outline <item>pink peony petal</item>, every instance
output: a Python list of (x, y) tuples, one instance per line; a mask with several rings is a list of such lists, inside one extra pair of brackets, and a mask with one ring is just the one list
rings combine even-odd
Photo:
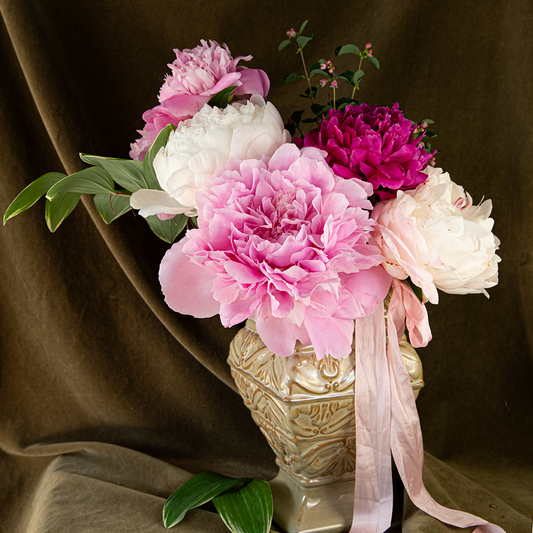
[(240, 79), (241, 85), (235, 89), (235, 95), (247, 95), (258, 94), (263, 97), (266, 97), (269, 91), (270, 85), (270, 81), (266, 73), (259, 69), (250, 69), (243, 67), (239, 67), (238, 71), (240, 75)]
[(173, 310), (183, 314), (188, 314), (200, 318), (212, 317), (220, 312), (220, 304), (213, 298), (212, 291), (213, 282), (216, 277), (216, 274), (192, 262), (188, 256), (182, 252), (183, 246), (190, 240), (185, 236), (181, 241), (173, 245), (164, 256), (160, 266), (159, 279), (167, 305)]
[(325, 355), (330, 355), (335, 358), (344, 358), (351, 354), (354, 331), (354, 320), (350, 319), (340, 319), (325, 317), (313, 316), (307, 313), (304, 320), (305, 327), (309, 334), (310, 338), (316, 356), (320, 361)]
[(285, 357), (291, 356), (294, 353), (296, 341), (299, 340), (305, 345), (312, 344), (305, 330), (285, 318), (276, 318), (271, 316), (264, 320), (258, 320), (256, 323), (256, 330), (267, 347), (278, 356)]
[(229, 86), (237, 85), (236, 95), (244, 96), (256, 93), (264, 97), (268, 94), (269, 80), (264, 72), (254, 69), (249, 70), (242, 66), (237, 66), (240, 61), (249, 61), (253, 56), (241, 56), (234, 59), (226, 45), (221, 46), (215, 41), (206, 42), (202, 40), (200, 45), (193, 49), (175, 50), (177, 60), (168, 65), (173, 74), (167, 76), (158, 97), (162, 105), (147, 111), (143, 116), (146, 126), (138, 132), (143, 136), (132, 144), (130, 154), (131, 158), (142, 160), (160, 130), (170, 123), (175, 125), (193, 116), (209, 101), (212, 95)]
[(180, 117), (190, 118), (200, 110), (209, 101), (210, 96), (182, 94), (177, 94), (163, 101), (161, 104), (170, 114)]
[(386, 296), (390, 288), (393, 277), (387, 273), (381, 265), (353, 274), (347, 275), (343, 282), (343, 286), (352, 294), (359, 306), (361, 315), (353, 318), (359, 318), (374, 312), (377, 306)]
[(241, 78), (241, 73), (237, 72), (233, 72), (225, 75), (212, 87), (202, 93), (202, 96), (209, 96), (209, 98), (219, 92), (228, 87), (233, 86), (238, 86), (236, 91), (242, 83)]

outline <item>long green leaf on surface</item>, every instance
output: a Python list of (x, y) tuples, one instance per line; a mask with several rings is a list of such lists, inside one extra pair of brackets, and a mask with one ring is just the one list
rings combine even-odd
[(161, 148), (166, 145), (171, 131), (175, 129), (174, 124), (168, 124), (165, 128), (160, 131), (151, 147), (146, 154), (143, 163), (143, 172), (145, 180), (149, 189), (162, 190), (157, 178), (153, 165), (153, 160)]
[(49, 200), (53, 200), (59, 194), (67, 192), (72, 192), (90, 194), (110, 193), (114, 192), (114, 185), (113, 180), (110, 176), (104, 169), (96, 167), (92, 167), (80, 171), (63, 178), (50, 188), (46, 195)]
[(111, 158), (85, 154), (80, 154), (80, 158), (86, 163), (103, 168), (112, 177), (114, 181), (129, 192), (134, 192), (140, 189), (144, 189), (149, 188), (144, 176), (143, 169), (143, 163), (139, 161), (134, 160)]
[(166, 500), (163, 509), (163, 523), (166, 528), (170, 528), (179, 523), (188, 511), (204, 504), (222, 493), (238, 484), (250, 481), (250, 478), (244, 478), (236, 479), (212, 472), (202, 472), (186, 482), (174, 493)]
[(40, 198), (46, 194), (51, 187), (67, 176), (63, 173), (51, 172), (40, 177), (31, 183), (20, 193), (17, 196), (9, 206), (4, 215), (3, 221), (4, 225), (11, 218), (25, 211), (37, 202)]
[(53, 201), (46, 200), (45, 209), (45, 219), (49, 230), (53, 233), (70, 214), (79, 202), (81, 196), (79, 193), (65, 192), (55, 197)]
[(237, 489), (232, 489), (225, 492), (214, 498), (213, 502), (217, 510), (228, 528), (234, 533), (269, 533), (273, 514), (273, 503), (270, 488), (267, 482), (263, 480), (255, 479), (250, 482)]
[(93, 200), (96, 208), (105, 223), (109, 224), (114, 220), (131, 210), (130, 203), (130, 197), (121, 195), (111, 194), (102, 194), (94, 195)]
[(185, 227), (187, 222), (187, 217), (184, 215), (176, 215), (174, 218), (166, 220), (160, 220), (156, 215), (146, 217), (146, 220), (152, 230), (159, 238), (168, 243), (172, 244)]

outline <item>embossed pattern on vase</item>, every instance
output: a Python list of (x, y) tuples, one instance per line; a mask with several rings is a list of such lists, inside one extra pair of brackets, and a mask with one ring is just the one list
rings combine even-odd
[[(228, 359), (233, 377), (246, 406), (251, 410), (252, 416), (276, 454), (278, 465), (300, 483), (309, 484), (319, 484), (353, 479), (355, 466), (354, 372), (354, 356), (336, 360), (328, 355), (318, 362), (312, 349), (298, 343), (295, 352), (292, 356), (284, 358), (278, 356), (268, 350), (255, 330), (253, 321), (248, 320), (245, 328), (241, 329), (232, 342)], [(416, 374), (417, 388), (423, 386), (420, 361), (410, 344), (408, 371), (412, 377)]]

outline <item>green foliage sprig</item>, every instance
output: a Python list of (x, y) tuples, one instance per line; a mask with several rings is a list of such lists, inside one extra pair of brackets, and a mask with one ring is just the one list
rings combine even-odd
[[(107, 225), (131, 209), (129, 200), (132, 193), (140, 189), (161, 189), (154, 170), (153, 161), (161, 147), (165, 145), (173, 125), (168, 125), (159, 134), (145, 157), (144, 162), (84, 154), (80, 154), (80, 159), (92, 166), (69, 175), (54, 172), (45, 174), (26, 187), (10, 204), (3, 217), (3, 223), (27, 210), (42, 197), (46, 196), (45, 215), (46, 223), (51, 232), (55, 232), (76, 206), (82, 194), (92, 194), (96, 210)], [(168, 220), (161, 220), (155, 215), (146, 219), (153, 232), (164, 241), (172, 243), (185, 227), (187, 220), (186, 215), (178, 215)]]
[[(315, 117), (303, 119), (304, 110), (294, 112), (285, 126), (293, 136), (298, 131), (303, 136), (300, 123), (320, 123), (324, 115), (328, 113), (330, 109), (344, 109), (347, 105), (359, 103), (354, 98), (356, 91), (360, 89), (361, 80), (365, 73), (361, 68), (364, 60), (370, 61), (377, 69), (381, 68), (379, 62), (373, 55), (371, 44), (367, 43), (362, 52), (356, 45), (350, 44), (337, 47), (334, 55), (353, 54), (359, 56), (360, 60), (355, 71), (348, 70), (338, 75), (335, 73), (336, 67), (331, 60), (320, 59), (307, 70), (303, 49), (313, 39), (313, 33), (306, 36), (301, 34), (309, 21), (305, 20), (298, 31), (292, 28), (286, 32), (288, 38), (280, 43), (277, 50), (282, 50), (292, 43), (296, 45), (296, 51), (301, 57), (304, 73), (294, 72), (284, 77), (284, 84), (299, 80), (306, 80), (308, 86), (300, 96), (311, 100), (311, 110)], [(333, 97), (324, 104), (317, 103), (317, 93), (328, 86), (332, 89)], [(339, 80), (351, 86), (351, 95), (338, 98), (336, 93), (339, 88)], [(311, 82), (311, 78), (317, 74), (323, 76), (314, 86)]]

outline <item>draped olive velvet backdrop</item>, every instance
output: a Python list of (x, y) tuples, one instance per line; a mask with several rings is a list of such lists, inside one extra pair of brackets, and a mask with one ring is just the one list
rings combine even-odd
[[(485, 296), (441, 296), (441, 303), (429, 310), (435, 340), (419, 352), (424, 364), (426, 385), (418, 401), (426, 449), (425, 485), (440, 503), (477, 514), (515, 533), (531, 531), (533, 495), (532, 335), (533, 219), (532, 81), (533, 3), (529, 0), (289, 2), (142, 0), (0, 0), (0, 77), (0, 209), (3, 213), (17, 193), (40, 174), (51, 170), (71, 172), (83, 168), (78, 151), (125, 158), (142, 122), (142, 111), (152, 107), (175, 48), (193, 48), (203, 38), (227, 43), (234, 55), (254, 55), (252, 66), (264, 69), (271, 78), (270, 98), (285, 117), (306, 103), (297, 96), (304, 86), (281, 86), (284, 75), (301, 66), (293, 51), (276, 52), (285, 31), (307, 19), (315, 38), (306, 50), (308, 61), (331, 57), (339, 44), (372, 42), (382, 70), (368, 66), (360, 99), (389, 106), (397, 100), (409, 118), (436, 120), (438, 163), (478, 201), (484, 196), (494, 200), (495, 233), (501, 238), (500, 284)], [(157, 278), (158, 265), (167, 247), (153, 236), (142, 219), (131, 212), (108, 227), (100, 221), (88, 196), (53, 236), (45, 227), (42, 202), (0, 229), (0, 529), (4, 533), (143, 532), (164, 531), (160, 517), (163, 500), (194, 472), (210, 469), (233, 475), (275, 476), (274, 457), (233, 387), (224, 358), (235, 330), (224, 330), (217, 319), (198, 320), (171, 312), (163, 302)], [(393, 531), (420, 532), (452, 531), (413, 508), (400, 492)], [(176, 530), (190, 533), (226, 531), (217, 514), (197, 509)]]

